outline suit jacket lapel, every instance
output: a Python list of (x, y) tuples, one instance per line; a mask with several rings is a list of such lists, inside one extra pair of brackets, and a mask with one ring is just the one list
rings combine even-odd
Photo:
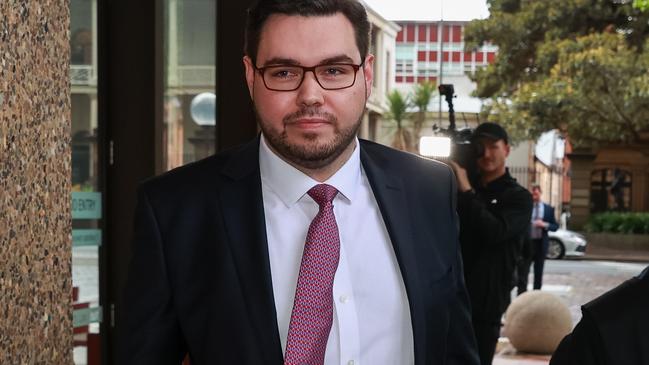
[(376, 154), (369, 154), (365, 149), (361, 148), (361, 162), (367, 176), (381, 213), (391, 240), (405, 285), (409, 301), (413, 331), (415, 364), (425, 364), (425, 347), (427, 343), (426, 336), (424, 303), (422, 303), (422, 291), (417, 264), (412, 225), (402, 179), (393, 174), (399, 169), (393, 167), (392, 174), (385, 160)]
[(258, 157), (259, 137), (240, 150), (223, 169), (221, 173), (229, 178), (219, 191), (220, 207), (225, 223), (225, 228), (246, 305), (246, 309), (257, 334), (258, 347), (263, 353), (267, 364), (280, 364), (283, 360), (277, 324), (267, 243)]

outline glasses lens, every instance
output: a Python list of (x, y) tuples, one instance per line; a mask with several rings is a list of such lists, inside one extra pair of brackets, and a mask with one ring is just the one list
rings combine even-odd
[(352, 86), (355, 80), (355, 70), (353, 65), (345, 64), (332, 64), (330, 65), (324, 65), (316, 67), (315, 72), (317, 78), (322, 87), (326, 89), (338, 89)]
[(266, 85), (269, 89), (280, 90), (293, 90), (298, 87), (302, 79), (304, 72), (302, 68), (293, 66), (272, 66), (266, 68), (263, 75)]

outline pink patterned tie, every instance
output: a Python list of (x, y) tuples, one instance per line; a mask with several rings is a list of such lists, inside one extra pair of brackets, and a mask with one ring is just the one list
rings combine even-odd
[(333, 317), (333, 282), (339, 259), (340, 243), (338, 229), (334, 215), (332, 201), (338, 192), (334, 187), (324, 184), (319, 184), (309, 190), (308, 194), (312, 197), (319, 206), (319, 211), (309, 226), (300, 268), (295, 295), (294, 304), (290, 321), (284, 365), (323, 365), (328, 337), (331, 329)]

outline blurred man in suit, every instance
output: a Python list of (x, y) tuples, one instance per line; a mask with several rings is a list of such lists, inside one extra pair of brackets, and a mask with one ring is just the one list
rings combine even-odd
[(535, 184), (531, 188), (533, 203), (529, 240), (526, 240), (519, 263), (518, 276), (518, 286), (517, 290), (519, 295), (527, 290), (528, 282), (528, 278), (531, 262), (533, 262), (534, 268), (534, 275), (533, 290), (540, 290), (542, 286), (542, 282), (544, 267), (544, 262), (548, 251), (549, 241), (548, 231), (557, 231), (559, 226), (555, 219), (554, 208), (548, 204), (542, 202), (541, 198), (542, 194), (541, 186)]

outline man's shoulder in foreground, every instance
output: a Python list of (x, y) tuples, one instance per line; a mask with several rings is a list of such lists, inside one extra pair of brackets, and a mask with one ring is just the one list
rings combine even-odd
[(648, 267), (640, 276), (632, 278), (590, 302), (582, 306), (582, 318), (573, 331), (563, 339), (552, 359), (550, 365), (580, 365), (629, 364), (649, 364), (649, 350), (646, 345), (649, 340), (649, 313), (647, 309), (649, 305), (649, 276), (647, 276)]
[[(584, 305), (582, 310), (590, 312), (598, 321), (599, 323), (615, 325), (621, 321), (626, 320), (628, 324), (636, 324), (641, 317), (645, 320), (644, 324), (649, 325), (649, 313), (646, 309), (649, 305), (649, 276), (646, 275), (646, 268), (643, 273), (637, 277), (633, 277), (601, 296)], [(649, 327), (647, 331), (649, 334)]]

